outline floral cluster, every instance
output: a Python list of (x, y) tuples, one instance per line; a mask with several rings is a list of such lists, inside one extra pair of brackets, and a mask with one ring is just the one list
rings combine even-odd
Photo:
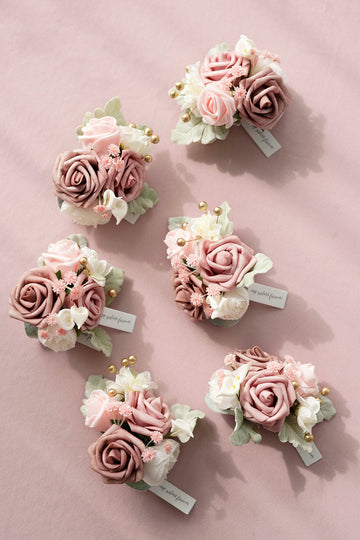
[(255, 254), (253, 250), (233, 234), (233, 224), (228, 217), (230, 210), (228, 203), (224, 202), (211, 213), (207, 211), (207, 202), (201, 201), (198, 208), (204, 212), (200, 217), (194, 218), (179, 217), (169, 219), (169, 231), (166, 236), (167, 254), (173, 268), (172, 281), (175, 293), (175, 303), (190, 317), (197, 320), (208, 319), (216, 325), (230, 326), (244, 315), (249, 305), (248, 287), (254, 283), (254, 276), (259, 273), (266, 273), (272, 266), (271, 260), (262, 253)]
[(56, 352), (69, 350), (75, 347), (77, 341), (85, 340), (94, 348), (109, 356), (111, 352), (111, 339), (105, 331), (98, 326), (105, 307), (117, 296), (124, 279), (124, 271), (110, 265), (107, 261), (99, 259), (96, 251), (88, 248), (86, 239), (81, 235), (73, 235), (49, 245), (47, 252), (42, 253), (38, 260), (38, 266), (25, 272), (10, 295), (10, 316), (25, 323), (25, 329), (28, 337), (37, 337), (42, 344)]
[(57, 157), (53, 173), (53, 185), (62, 212), (70, 216), (76, 224), (94, 226), (107, 224), (113, 215), (118, 225), (124, 217), (133, 223), (137, 216), (143, 214), (158, 201), (157, 193), (146, 184), (146, 164), (151, 162), (151, 143), (159, 143), (159, 135), (154, 135), (152, 129), (142, 125), (126, 124), (122, 114), (119, 98), (114, 98), (105, 105), (104, 111), (96, 109), (94, 113), (86, 113), (83, 120), (83, 125), (76, 130), (81, 149), (64, 152)]
[(277, 433), (281, 442), (290, 442), (295, 448), (299, 447), (311, 453), (313, 438), (312, 429), (318, 423), (332, 418), (336, 411), (328, 397), (329, 389), (325, 387), (320, 389), (313, 365), (297, 362), (288, 354), (282, 358), (266, 353), (259, 346), (245, 350), (238, 350), (225, 356), (224, 362), (227, 368), (216, 370), (211, 377), (206, 401), (209, 407), (217, 412), (235, 415), (236, 426), (231, 438), (233, 444), (239, 446), (252, 440), (256, 443), (261, 441), (258, 425), (269, 431)]
[(210, 50), (202, 63), (198, 62), (187, 66), (185, 77), (169, 90), (169, 95), (177, 101), (181, 108), (182, 115), (178, 124), (172, 135), (172, 141), (181, 144), (189, 144), (193, 142), (211, 143), (216, 139), (225, 139), (231, 125), (240, 125), (243, 120), (261, 129), (272, 129), (284, 113), (289, 101), (288, 93), (284, 79), (284, 74), (280, 66), (279, 57), (266, 50), (261, 51), (257, 49), (253, 41), (243, 34), (234, 49), (223, 43)]
[(114, 381), (94, 375), (90, 376), (86, 385), (84, 404), (81, 409), (85, 417), (85, 425), (102, 432), (98, 440), (90, 446), (88, 451), (91, 462), (91, 468), (102, 476), (106, 483), (125, 483), (136, 489), (143, 491), (161, 484), (178, 459), (180, 449), (180, 445), (176, 438), (183, 443), (188, 442), (192, 436), (197, 420), (204, 417), (204, 412), (192, 410), (187, 405), (175, 404), (170, 408), (162, 399), (154, 394), (157, 384), (152, 380), (149, 372), (136, 373), (133, 367), (137, 358), (132, 355), (122, 361), (122, 368), (118, 371), (115, 365), (109, 365), (109, 373), (117, 373)]

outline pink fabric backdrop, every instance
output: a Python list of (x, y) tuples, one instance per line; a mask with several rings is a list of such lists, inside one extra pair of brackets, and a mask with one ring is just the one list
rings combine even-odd
[[(358, 44), (359, 4), (351, 0), (336, 3), (325, 0), (288, 2), (247, 0), (183, 2), (129, 1), (39, 1), (33, 2), (2, 2), (0, 22), (1, 55), (2, 245), (2, 369), (0, 398), (2, 415), (0, 537), (10, 539), (252, 538), (358, 538), (357, 518), (359, 427), (359, 286), (359, 197), (357, 136)], [(124, 486), (106, 486), (89, 467), (87, 447), (98, 435), (85, 427), (79, 409), (86, 379), (90, 373), (106, 374), (107, 358), (84, 347), (57, 355), (26, 338), (22, 324), (7, 317), (7, 294), (23, 271), (33, 266), (47, 244), (76, 231), (86, 234), (92, 247), (117, 266), (126, 269), (126, 281), (114, 307), (138, 315), (134, 335), (112, 332), (115, 363), (132, 352), (138, 356), (140, 370), (150, 369), (167, 403), (184, 402), (206, 411), (206, 418), (198, 427), (195, 440), (183, 446), (179, 460), (168, 480), (199, 500), (188, 518), (151, 494), (140, 494)], [(170, 142), (170, 133), (178, 118), (179, 107), (167, 97), (168, 88), (183, 76), (185, 65), (202, 58), (209, 48), (222, 40), (234, 45), (242, 32), (253, 38), (260, 47), (279, 53), (293, 94), (291, 106), (273, 132), (284, 148), (267, 160), (241, 128), (233, 128), (227, 140), (210, 146), (179, 147)], [(134, 226), (125, 223), (86, 230), (58, 213), (50, 179), (56, 154), (75, 145), (74, 131), (86, 110), (92, 110), (117, 94), (121, 99), (126, 120), (150, 125), (161, 137), (148, 178), (159, 193), (160, 203)], [(194, 324), (173, 304), (169, 267), (163, 243), (169, 215), (196, 214), (198, 200), (207, 199), (211, 208), (226, 199), (230, 202), (236, 232), (246, 242), (274, 259), (274, 270), (257, 280), (290, 291), (285, 311), (252, 305), (242, 323), (231, 329), (217, 329), (208, 324)], [(329, 386), (338, 415), (315, 429), (316, 443), (325, 459), (307, 470), (293, 447), (281, 444), (271, 433), (264, 433), (263, 444), (235, 448), (229, 441), (233, 422), (208, 410), (204, 402), (208, 379), (229, 350), (258, 344), (271, 353), (291, 353), (298, 361), (314, 363), (321, 382)]]

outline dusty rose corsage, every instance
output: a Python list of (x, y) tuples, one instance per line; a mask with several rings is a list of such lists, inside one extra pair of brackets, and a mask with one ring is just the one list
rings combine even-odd
[(308, 363), (303, 364), (294, 360), (289, 354), (282, 358), (266, 353), (258, 345), (250, 349), (235, 351), (224, 358), (225, 367), (214, 372), (211, 377), (206, 402), (211, 409), (222, 414), (234, 414), (236, 426), (231, 436), (231, 442), (239, 447), (251, 439), (258, 444), (262, 439), (258, 428), (261, 427), (269, 431), (277, 433), (281, 442), (287, 442), (310, 453), (314, 438), (312, 431), (315, 425), (325, 420), (330, 420), (336, 412), (328, 396), (329, 390), (326, 386), (320, 389), (314, 366)]
[(102, 433), (96, 442), (91, 445), (88, 450), (91, 468), (100, 475), (106, 483), (126, 484), (141, 491), (146, 491), (153, 486), (161, 485), (179, 457), (180, 445), (176, 438), (182, 443), (186, 443), (191, 438), (198, 418), (204, 418), (204, 412), (192, 410), (186, 405), (176, 404), (171, 407), (153, 392), (159, 387), (152, 379), (148, 371), (137, 373), (134, 368), (136, 357), (131, 355), (121, 361), (122, 366), (120, 370), (113, 364), (108, 367), (109, 373), (116, 374), (115, 381), (106, 379), (99, 375), (91, 375), (86, 383), (85, 396), (81, 410), (85, 417), (85, 425)]
[(112, 347), (111, 338), (104, 329), (99, 327), (104, 308), (114, 300), (120, 290), (125, 274), (123, 270), (112, 266), (105, 260), (100, 260), (96, 251), (88, 248), (86, 239), (81, 234), (75, 234), (49, 245), (47, 252), (42, 253), (38, 260), (38, 266), (25, 272), (10, 295), (9, 316), (24, 322), (26, 334), (30, 337), (37, 337), (42, 344), (56, 352), (69, 350), (75, 347), (77, 341), (89, 344), (93, 348), (110, 357)]
[(215, 207), (212, 214), (207, 211), (208, 204), (203, 200), (198, 205), (203, 214), (198, 218), (181, 217), (169, 219), (169, 231), (166, 236), (167, 254), (173, 268), (172, 282), (174, 288), (176, 304), (191, 318), (197, 320), (207, 319), (217, 326), (232, 326), (245, 314), (249, 305), (249, 295), (246, 289), (254, 283), (254, 275), (270, 271), (273, 262), (263, 253), (256, 253), (233, 233), (233, 224), (229, 219), (230, 208), (227, 202)]
[(53, 174), (53, 185), (62, 213), (69, 215), (76, 224), (95, 226), (108, 223), (113, 215), (118, 225), (123, 218), (132, 223), (158, 202), (157, 194), (146, 182), (146, 165), (152, 161), (151, 152), (151, 143), (155, 144), (159, 142), (159, 136), (154, 134), (151, 128), (143, 125), (126, 124), (122, 112), (119, 98), (113, 98), (105, 105), (104, 110), (97, 108), (94, 113), (86, 112), (82, 125), (77, 128), (77, 136), (80, 148), (60, 154), (55, 163)]
[(176, 100), (181, 108), (182, 113), (179, 121), (172, 133), (173, 142), (186, 145), (195, 142), (207, 144), (219, 139), (225, 139), (232, 125), (240, 125), (243, 120), (262, 130), (271, 130), (282, 116), (289, 102), (289, 97), (284, 75), (278, 57), (266, 50), (261, 51), (257, 49), (253, 41), (243, 34), (233, 50), (225, 42), (210, 50), (202, 63), (198, 62), (187, 66), (185, 77), (174, 86), (169, 92), (170, 97)]

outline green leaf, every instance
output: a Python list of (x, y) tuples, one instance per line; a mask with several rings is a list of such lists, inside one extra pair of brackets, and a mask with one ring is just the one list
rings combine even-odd
[(85, 247), (88, 245), (86, 238), (81, 234), (72, 234), (67, 237), (67, 239), (68, 239), (76, 243), (77, 243), (80, 248)]
[(231, 442), (236, 446), (241, 446), (248, 443), (251, 438), (255, 444), (261, 442), (262, 437), (252, 423), (244, 419), (243, 412), (240, 405), (235, 408), (235, 421), (236, 423), (235, 428), (230, 438)]
[(126, 123), (123, 115), (121, 111), (121, 103), (119, 98), (118, 97), (114, 97), (105, 104), (104, 111), (104, 116), (111, 116), (115, 118), (117, 122), (117, 125), (126, 125)]
[(105, 280), (105, 286), (104, 288), (106, 296), (106, 305), (108, 305), (115, 299), (108, 295), (109, 290), (114, 289), (119, 292), (124, 280), (125, 275), (125, 271), (116, 267), (113, 267), (110, 272), (106, 275)]
[(223, 42), (224, 43), (218, 44), (216, 46), (209, 50), (208, 55), (210, 55), (217, 54), (217, 53), (230, 50), (230, 48), (227, 44)]
[(211, 399), (209, 393), (207, 393), (205, 397), (205, 401), (208, 407), (215, 412), (222, 414), (233, 415), (234, 413), (235, 412), (231, 409), (229, 409), (223, 410), (217, 407)]
[(189, 222), (191, 218), (190, 217), (180, 216), (178, 217), (170, 217), (168, 220), (168, 230), (171, 231), (177, 228), (181, 228), (183, 223), (185, 223)]
[(148, 210), (154, 206), (158, 201), (158, 196), (155, 190), (149, 187), (147, 183), (145, 183), (143, 188), (139, 196), (135, 200), (128, 202), (128, 211), (137, 215), (143, 215)]
[(137, 490), (140, 491), (144, 492), (150, 489), (150, 485), (148, 485), (145, 481), (141, 480), (138, 482), (128, 482), (127, 485), (132, 488)]
[(59, 280), (63, 278), (62, 277), (61, 270), (59, 270), (55, 273)]
[(87, 330), (81, 333), (78, 340), (80, 343), (87, 344), (87, 343), (93, 348), (98, 351), (103, 352), (108, 358), (111, 354), (112, 350), (112, 343), (110, 337), (105, 330), (100, 327), (98, 327), (93, 330)]
[(273, 266), (273, 262), (265, 255), (261, 253), (256, 253), (255, 257), (257, 261), (251, 270), (247, 272), (242, 280), (237, 286), (240, 287), (250, 287), (254, 282), (254, 277), (256, 274), (265, 273), (269, 271)]
[(291, 443), (295, 448), (299, 447), (308, 452), (311, 452), (312, 447), (312, 443), (307, 443), (304, 439), (304, 432), (300, 427), (297, 422), (296, 416), (294, 414), (290, 414), (286, 419), (279, 433), (279, 437), (280, 441), (284, 443), (287, 442)]
[(25, 331), (27, 336), (33, 338), (37, 338), (38, 336), (38, 329), (37, 327), (33, 325), (28, 323), (24, 323)]
[(85, 385), (85, 395), (87, 399), (93, 391), (99, 389), (105, 391), (107, 390), (107, 383), (112, 381), (108, 379), (104, 378), (100, 375), (90, 375)]
[(326, 396), (318, 395), (321, 400), (320, 409), (318, 413), (317, 414), (317, 423), (319, 423), (325, 420), (328, 421), (336, 414), (336, 410), (333, 405), (331, 400), (327, 397)]
[(208, 144), (213, 142), (217, 139), (224, 140), (227, 135), (229, 130), (223, 126), (215, 127), (204, 123), (201, 117), (197, 117), (191, 113), (189, 122), (184, 122), (180, 119), (177, 124), (176, 128), (172, 132), (172, 141), (178, 144), (182, 144), (187, 145), (194, 142), (200, 142), (204, 144)]

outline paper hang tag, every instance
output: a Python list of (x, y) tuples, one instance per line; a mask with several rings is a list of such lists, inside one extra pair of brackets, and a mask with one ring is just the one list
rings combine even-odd
[(137, 214), (133, 214), (135, 213), (128, 212), (124, 218), (125, 220), (126, 221), (131, 224), (135, 224), (135, 223), (138, 219), (140, 216)]
[(252, 301), (268, 305), (276, 308), (283, 309), (285, 305), (287, 297), (287, 291), (255, 283), (248, 288), (249, 299)]
[(185, 514), (189, 514), (196, 502), (196, 499), (195, 499), (178, 488), (165, 480), (160, 486), (156, 486), (150, 487), (149, 491), (150, 491), (167, 502), (172, 505)]
[(112, 328), (129, 333), (133, 332), (136, 320), (136, 316), (131, 314), (105, 307), (101, 318), (99, 323), (100, 325)]
[(263, 130), (252, 125), (242, 120), (241, 125), (245, 130), (251, 138), (257, 145), (267, 158), (269, 157), (281, 149), (281, 145), (273, 136), (268, 130)]
[(296, 449), (303, 461), (306, 466), (310, 466), (322, 459), (322, 456), (319, 450), (313, 442), (312, 444), (312, 449), (310, 453), (306, 451), (299, 447), (296, 448)]

